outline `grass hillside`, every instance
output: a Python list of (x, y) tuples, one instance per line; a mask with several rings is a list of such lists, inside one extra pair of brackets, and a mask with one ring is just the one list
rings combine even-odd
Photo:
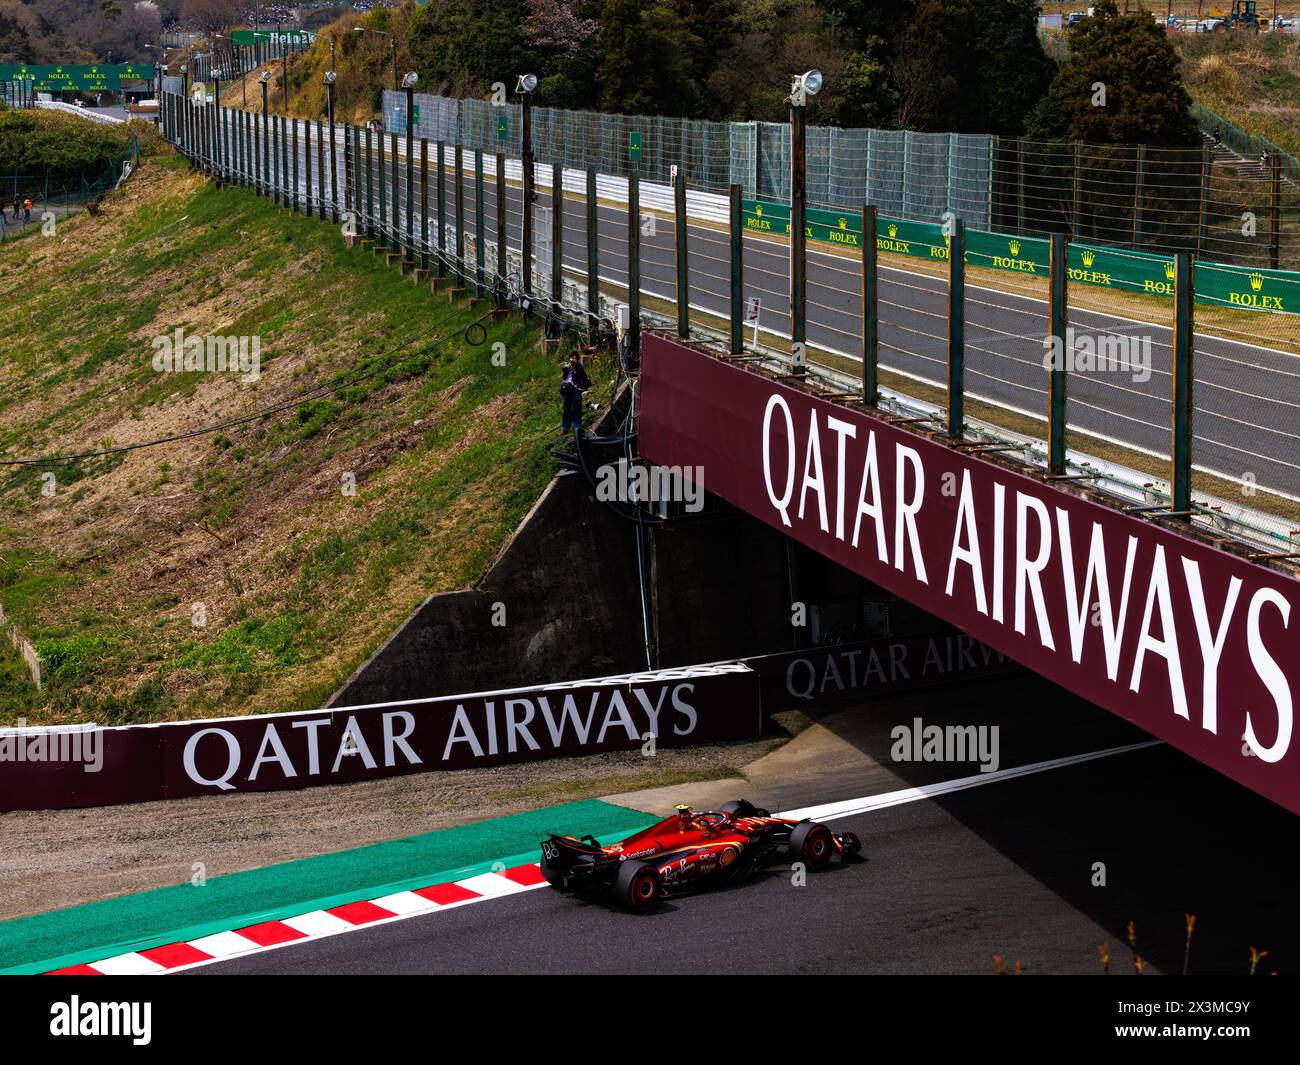
[(1181, 42), (1185, 76), (1193, 99), (1254, 134), (1269, 139), (1287, 152), (1300, 157), (1300, 36), (1261, 35), (1257, 37), (1203, 35)]
[[(0, 641), (0, 723), (88, 720), (110, 723), (307, 708), (319, 704), (429, 593), (471, 585), (480, 575), (553, 473), (543, 445), (559, 429), (556, 358), (541, 354), (535, 329), (514, 316), (488, 326), (488, 342), (473, 347), (455, 333), (487, 310), (456, 310), (361, 249), (348, 249), (334, 226), (286, 212), (242, 189), (219, 189), (168, 155), (151, 160), (106, 203), (101, 215), (62, 222), (52, 238), (35, 231), (0, 247), (0, 274), (22, 280), (0, 320), (0, 459), (109, 450), (244, 417), (244, 423), (155, 446), (47, 465), (0, 466), (0, 601), (46, 661), (47, 687), (38, 694), (6, 641)], [(153, 340), (181, 328), (190, 334), (260, 337), (261, 376), (254, 384), (230, 372), (158, 372)], [(505, 366), (493, 365), (492, 348), (505, 344)], [(597, 388), (610, 380), (598, 366)]]

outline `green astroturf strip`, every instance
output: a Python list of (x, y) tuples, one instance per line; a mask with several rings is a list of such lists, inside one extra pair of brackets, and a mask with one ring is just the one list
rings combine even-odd
[(655, 822), (651, 815), (597, 800), (583, 800), (501, 818), (209, 879), (203, 887), (184, 884), (0, 922), (0, 973), (37, 973), (167, 944), (418, 887), (457, 880), (488, 871), (499, 861), (510, 867), (538, 860), (540, 839), (548, 832), (576, 835), (590, 833), (608, 843)]

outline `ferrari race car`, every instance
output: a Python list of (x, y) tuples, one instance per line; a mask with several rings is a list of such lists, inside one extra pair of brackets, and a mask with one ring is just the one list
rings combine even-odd
[(725, 803), (718, 811), (695, 812), (688, 806), (678, 806), (676, 814), (613, 845), (603, 846), (594, 838), (551, 835), (542, 844), (541, 872), (548, 883), (561, 892), (605, 891), (628, 910), (645, 910), (655, 905), (662, 897), (743, 878), (770, 864), (802, 861), (808, 869), (817, 869), (859, 853), (862, 845), (856, 834), (834, 834), (825, 825), (806, 819), (797, 821), (775, 817), (743, 800)]

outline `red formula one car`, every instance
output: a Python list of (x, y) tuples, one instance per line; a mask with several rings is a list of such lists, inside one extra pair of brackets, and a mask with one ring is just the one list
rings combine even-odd
[(675, 815), (614, 844), (602, 847), (591, 835), (579, 839), (551, 834), (542, 844), (541, 870), (549, 885), (563, 892), (604, 891), (630, 910), (644, 910), (656, 904), (663, 896), (742, 878), (772, 863), (801, 861), (811, 870), (859, 853), (862, 845), (856, 834), (834, 834), (825, 825), (805, 819), (797, 821), (775, 817), (743, 800), (726, 803), (718, 811), (694, 812), (687, 806), (679, 806)]

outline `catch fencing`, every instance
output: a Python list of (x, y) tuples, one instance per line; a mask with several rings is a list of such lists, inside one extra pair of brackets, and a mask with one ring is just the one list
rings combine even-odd
[[(722, 345), (736, 358), (780, 361), (868, 393), (875, 401), (928, 422), (968, 446), (1010, 448), (1051, 466), (1053, 474), (1124, 487), (1134, 506), (1175, 509), (1231, 532), (1244, 528), (1285, 554), (1300, 522), (1300, 434), (1297, 358), (1300, 354), (1300, 274), (1173, 255), (1139, 253), (1101, 244), (893, 217), (860, 205), (856, 210), (807, 209), (806, 302), (802, 320), (791, 317), (789, 203), (749, 197), (739, 181), (724, 194), (689, 183), (683, 167), (667, 181), (568, 167), (568, 147), (548, 159), (537, 140), (531, 198), (524, 199), (524, 166), (507, 138), (502, 152), (344, 125), (331, 136), (326, 123), (220, 108), (168, 95), (163, 108), (163, 131), (201, 166), (297, 210), (333, 218), (410, 269), (431, 272), (454, 288), (529, 307), (556, 337), (572, 330), (593, 341), (617, 334), (624, 357), (634, 359), (642, 325)], [(421, 108), (417, 128), (437, 138), (463, 134), (459, 109)]]
[[(676, 166), (691, 188), (722, 193), (739, 183), (749, 198), (789, 198), (790, 131), (787, 124), (715, 122), (656, 116), (628, 116), (532, 107), (533, 147), (539, 157), (579, 171), (594, 166), (599, 173), (668, 183)], [(806, 135), (808, 200), (831, 207), (874, 201), (883, 210), (907, 218), (937, 220), (949, 209), (977, 224), (986, 224), (993, 138), (983, 135), (937, 134), (810, 126)], [(500, 150), (517, 157), (522, 145), (522, 105), (414, 94), (414, 135), (493, 153)], [(384, 92), (384, 130), (406, 134), (405, 92)], [(629, 145), (640, 140), (634, 160)]]

